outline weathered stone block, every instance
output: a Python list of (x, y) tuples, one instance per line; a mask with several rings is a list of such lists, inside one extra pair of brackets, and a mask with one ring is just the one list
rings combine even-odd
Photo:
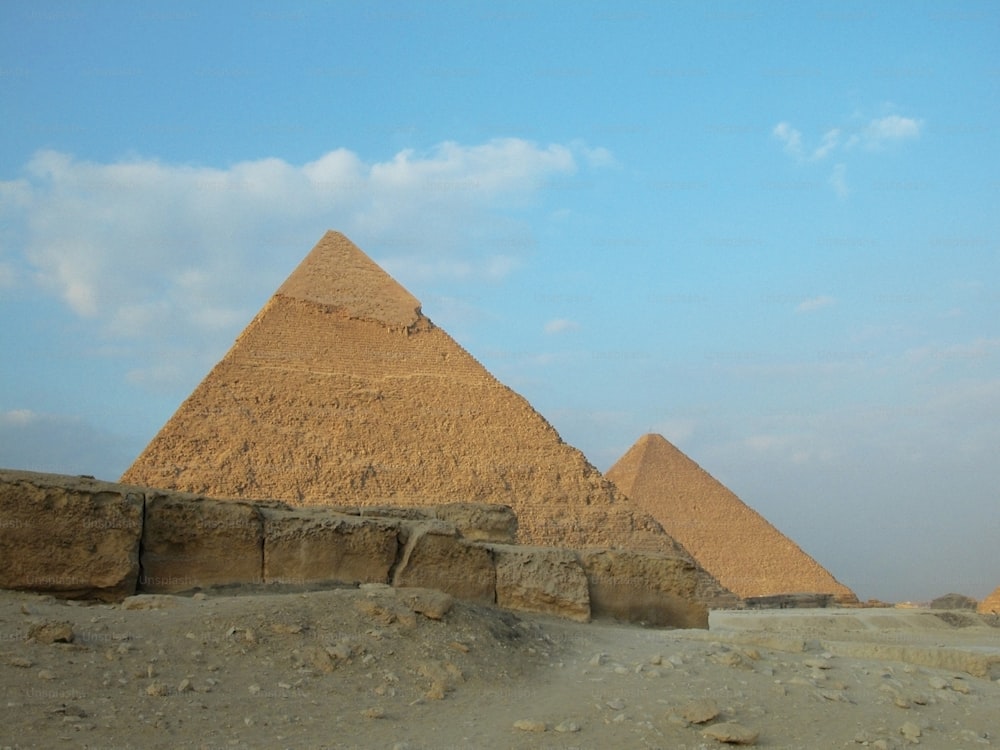
[(348, 516), (331, 512), (324, 508), (305, 507), (292, 509), (262, 509), (264, 524), (263, 574), (265, 583), (289, 583), (304, 584), (329, 582), (352, 583), (388, 583), (389, 573), (397, 557), (399, 529), (399, 522), (380, 518)]
[(151, 490), (147, 496), (144, 528), (142, 538), (141, 571), (138, 590), (148, 593), (170, 593), (217, 585), (261, 583), (263, 570), (263, 525), (260, 511), (251, 503), (210, 499), (184, 493), (167, 493)]
[(496, 601), (496, 574), (490, 551), (484, 547), (471, 543), (459, 536), (455, 527), (441, 522), (421, 524), (409, 528), (407, 539), (393, 578), (393, 587), (421, 587), (441, 590), (459, 599), (491, 604)]
[(143, 519), (143, 493), (136, 488), (79, 477), (8, 470), (0, 470), (0, 588), (38, 591), (69, 598), (96, 598), (109, 601), (120, 600), (134, 592), (139, 571), (139, 548)]
[(435, 506), (433, 512), (435, 517), (455, 525), (462, 536), (471, 541), (505, 544), (516, 544), (518, 517), (510, 506), (498, 504), (460, 503), (452, 503)]
[(589, 582), (591, 612), (594, 617), (608, 616), (627, 621), (659, 626), (708, 628), (708, 608), (698, 598), (697, 593), (703, 571), (690, 560), (674, 556), (618, 550), (585, 550), (578, 553)]
[(591, 614), (587, 577), (574, 551), (555, 548), (497, 545), (487, 545), (492, 552), (496, 571), (497, 605), (508, 609), (556, 615), (580, 622), (589, 622)]

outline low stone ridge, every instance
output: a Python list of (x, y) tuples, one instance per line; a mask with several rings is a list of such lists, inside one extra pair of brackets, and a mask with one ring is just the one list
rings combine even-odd
[(348, 583), (386, 583), (397, 556), (401, 524), (394, 519), (370, 518), (342, 515), (316, 508), (264, 508), (263, 513), (263, 581), (268, 584), (296, 584), (309, 585), (335, 582)]
[(825, 608), (831, 606), (834, 602), (833, 594), (821, 593), (796, 593), (794, 594), (781, 594), (768, 596), (748, 597), (744, 600), (744, 604), (747, 609), (766, 609)]
[(588, 579), (592, 616), (608, 616), (622, 620), (656, 626), (668, 625), (680, 627), (707, 628), (709, 608), (697, 596), (700, 569), (687, 558), (621, 550), (581, 550), (579, 555)]
[(138, 584), (138, 591), (150, 593), (172, 593), (219, 585), (260, 583), (262, 578), (263, 523), (259, 509), (251, 503), (210, 499), (188, 494), (152, 491), (145, 497), (145, 518), (142, 535), (141, 572)]
[[(288, 506), (282, 503), (220, 500), (196, 495), (47, 474), (0, 472), (0, 526), (6, 533), (0, 539), (4, 555), (3, 588), (43, 591), (63, 596), (125, 601), (125, 608), (156, 608), (174, 600), (169, 595), (206, 589), (289, 590), (358, 585), (374, 594), (393, 587), (413, 611), (442, 618), (452, 597), (521, 611), (546, 613), (586, 623), (593, 614), (674, 627), (706, 627), (707, 606), (735, 599), (689, 558), (652, 553), (534, 547), (483, 542), (463, 537), (455, 523), (404, 510), (393, 517), (342, 514), (326, 508)], [(487, 535), (511, 528), (509, 510), (465, 505), (451, 512), (438, 508), (434, 513), (459, 518), (480, 538), (471, 519), (486, 519)], [(402, 616), (387, 609), (385, 617)]]
[(487, 547), (492, 553), (496, 571), (496, 596), (498, 606), (514, 610), (556, 615), (581, 622), (590, 622), (591, 612), (588, 579), (576, 553), (570, 550), (493, 544)]
[(1000, 615), (1000, 587), (997, 587), (992, 593), (980, 602), (977, 608), (978, 613), (983, 614), (991, 614)]
[(608, 478), (621, 488), (633, 502), (660, 522), (669, 534), (687, 549), (695, 559), (725, 587), (740, 597), (757, 597), (804, 592), (829, 593), (840, 603), (857, 603), (857, 595), (837, 580), (815, 560), (691, 459), (660, 435), (649, 434), (640, 438), (607, 473)]
[(687, 555), (655, 519), (637, 508), (519, 395), (498, 381), (460, 345), (421, 313), (419, 302), (343, 235), (329, 231), (282, 285), (122, 477), (122, 481), (222, 498), (273, 498), (297, 505), (424, 506), (467, 502), (510, 506), (519, 520), (518, 541), (525, 544), (574, 548), (593, 546), (620, 547)]
[(87, 477), (70, 477), (11, 470), (0, 470), (0, 588), (38, 591), (65, 597), (118, 600), (134, 591), (139, 574), (139, 552), (143, 523), (143, 495), (131, 488), (99, 482)]
[(438, 589), (461, 599), (490, 604), (496, 603), (496, 573), (489, 551), (482, 547), (471, 544), (462, 539), (454, 526), (439, 521), (419, 526), (411, 531), (404, 547), (393, 577), (393, 585), (397, 587), (418, 587)]

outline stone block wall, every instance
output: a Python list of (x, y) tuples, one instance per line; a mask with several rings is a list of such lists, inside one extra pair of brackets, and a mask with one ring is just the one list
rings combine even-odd
[(686, 557), (615, 550), (574, 550), (509, 544), (517, 522), (508, 509), (464, 504), (451, 510), (441, 505), (432, 514), (392, 513), (359, 515), (318, 507), (291, 507), (282, 503), (210, 499), (198, 495), (95, 481), (89, 478), (0, 470), (0, 588), (39, 591), (63, 597), (116, 601), (136, 593), (181, 593), (216, 587), (293, 585), (307, 588), (334, 585), (387, 584), (400, 588), (437, 589), (459, 599), (520, 611), (547, 614), (585, 622), (600, 616), (671, 627), (707, 627), (708, 606), (721, 587)]

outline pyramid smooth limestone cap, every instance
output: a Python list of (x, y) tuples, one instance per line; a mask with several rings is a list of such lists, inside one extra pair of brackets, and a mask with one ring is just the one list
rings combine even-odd
[(328, 231), (279, 288), (276, 294), (333, 308), (350, 318), (380, 322), (392, 327), (409, 327), (421, 318), (421, 303), (344, 235), (335, 231)]

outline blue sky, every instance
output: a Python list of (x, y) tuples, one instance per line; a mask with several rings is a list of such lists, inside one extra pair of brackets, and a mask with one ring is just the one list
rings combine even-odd
[(994, 3), (544, 2), (533, 3), (399, 2), (210, 3), (6, 2), (0, 12), (0, 466), (117, 478), (328, 227), (343, 231), (423, 302), (424, 312), (537, 409), (599, 468), (606, 469), (643, 433), (662, 432), (864, 598), (925, 600), (953, 590), (982, 598), (999, 584), (1000, 428), (1000, 44), (1000, 11)]

